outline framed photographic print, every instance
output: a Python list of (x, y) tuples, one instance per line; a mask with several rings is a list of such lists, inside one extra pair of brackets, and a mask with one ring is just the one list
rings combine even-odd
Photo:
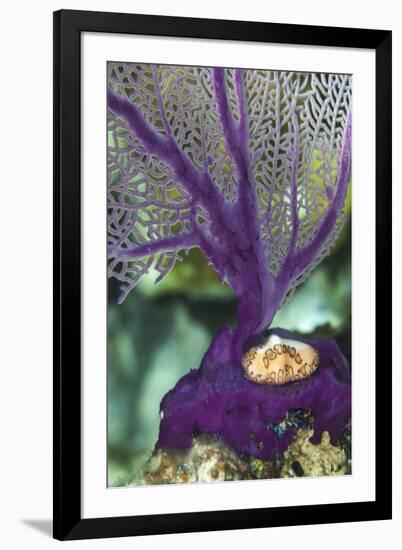
[(72, 539), (384, 519), (391, 518), (391, 31), (304, 26), (61, 10), (54, 14), (54, 351), (54, 537)]

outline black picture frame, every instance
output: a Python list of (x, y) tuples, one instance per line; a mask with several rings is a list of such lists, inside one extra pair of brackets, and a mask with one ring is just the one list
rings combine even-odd
[[(55, 538), (63, 540), (219, 530), (390, 519), (392, 514), (391, 441), (392, 430), (391, 417), (391, 251), (392, 245), (391, 222), (391, 45), (392, 35), (390, 31), (186, 18), (115, 13), (62, 10), (54, 13), (54, 511), (53, 534)], [(80, 173), (81, 169), (81, 109), (80, 105), (81, 87), (81, 33), (95, 32), (260, 42), (370, 49), (375, 50), (376, 84), (376, 340), (382, 344), (376, 346), (375, 406), (376, 410), (376, 496), (374, 501), (349, 503), (253, 509), (252, 515), (248, 509), (124, 517), (82, 519), (81, 510), (81, 201)]]

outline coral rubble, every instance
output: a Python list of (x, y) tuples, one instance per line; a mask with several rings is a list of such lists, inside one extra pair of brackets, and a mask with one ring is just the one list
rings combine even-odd
[[(335, 445), (331, 444), (328, 432), (323, 432), (321, 441), (315, 444), (311, 443), (312, 429), (305, 426), (309, 421), (308, 413), (304, 418), (304, 427), (298, 429), (291, 443), (283, 454), (279, 454), (271, 460), (258, 459), (248, 455), (240, 456), (220, 440), (213, 437), (204, 435), (194, 438), (191, 448), (186, 451), (164, 450), (156, 450), (146, 463), (127, 481), (126, 485), (157, 485), (181, 483), (193, 483), (248, 480), (303, 477), (311, 477), (346, 474), (351, 473), (351, 461), (347, 457), (343, 435)], [(289, 416), (283, 424), (292, 424), (292, 420)]]

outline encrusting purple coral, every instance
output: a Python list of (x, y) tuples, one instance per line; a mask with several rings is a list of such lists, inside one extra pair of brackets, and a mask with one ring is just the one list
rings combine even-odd
[[(319, 351), (321, 363), (316, 375), (304, 380), (280, 386), (258, 385), (245, 379), (240, 369), (234, 368), (232, 363), (224, 357), (227, 341), (232, 338), (231, 327), (225, 327), (217, 337), (204, 359), (200, 368), (185, 375), (161, 402), (161, 422), (158, 448), (168, 448), (185, 449), (191, 446), (193, 437), (199, 434), (217, 434), (238, 453), (247, 453), (258, 458), (271, 460), (277, 453), (285, 451), (296, 432), (296, 427), (286, 430), (280, 437), (271, 425), (280, 423), (285, 417), (289, 409), (308, 409), (314, 418), (313, 444), (319, 442), (324, 430), (329, 432), (332, 440), (336, 441), (349, 420), (351, 414), (349, 366), (334, 340), (322, 339), (309, 342)], [(290, 338), (295, 337), (282, 329), (275, 329), (274, 333)]]
[[(108, 152), (109, 275), (121, 281), (122, 300), (152, 265), (159, 273), (158, 282), (167, 275), (183, 251), (196, 247), (201, 249), (219, 276), (236, 293), (238, 304), (237, 328), (223, 327), (211, 344), (199, 369), (184, 376), (163, 400), (158, 448), (184, 448), (190, 446), (194, 432), (218, 435), (238, 452), (266, 458), (286, 448), (292, 436), (292, 429), (281, 438), (269, 426), (283, 420), (288, 410), (297, 408), (311, 410), (314, 420), (314, 442), (326, 429), (335, 440), (350, 418), (350, 382), (347, 363), (335, 342), (330, 340), (303, 341), (318, 350), (319, 367), (309, 378), (287, 378), (288, 383), (275, 386), (259, 384), (246, 379), (242, 364), (244, 353), (264, 338), (276, 312), (292, 295), (295, 288), (330, 251), (344, 223), (344, 206), (350, 175), (351, 153), (351, 76), (250, 70), (109, 63), (108, 116), (109, 143)], [(273, 333), (303, 343), (301, 338), (277, 329)]]

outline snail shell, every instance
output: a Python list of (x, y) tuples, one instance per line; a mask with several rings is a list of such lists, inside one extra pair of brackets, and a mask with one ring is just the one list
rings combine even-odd
[(272, 334), (262, 345), (252, 348), (244, 354), (242, 361), (242, 365), (247, 378), (252, 381), (259, 384), (281, 385), (289, 382), (301, 380), (309, 377), (317, 370), (319, 363), (319, 355), (317, 350), (308, 344), (299, 341), (282, 338), (278, 335)]

